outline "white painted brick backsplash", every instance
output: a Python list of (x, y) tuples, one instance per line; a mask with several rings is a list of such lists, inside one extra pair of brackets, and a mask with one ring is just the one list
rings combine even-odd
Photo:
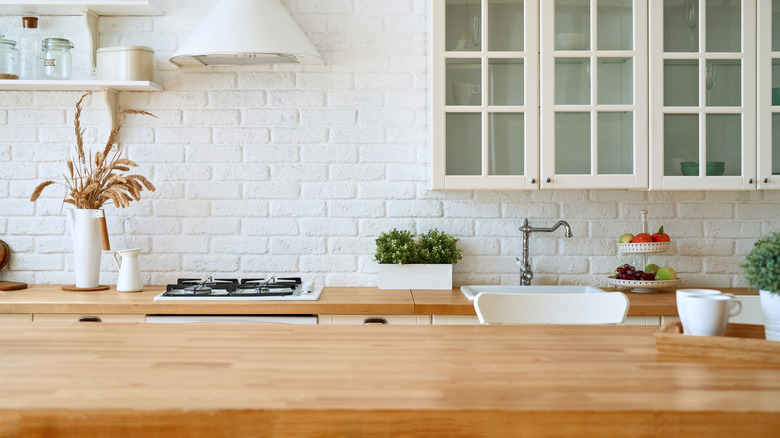
[[(164, 16), (106, 17), (101, 21), (101, 45), (147, 44), (155, 49), (155, 79), (165, 87), (165, 92), (120, 92), (120, 107), (147, 110), (159, 117), (127, 116), (120, 139), (130, 158), (141, 165), (135, 171), (149, 177), (158, 191), (141, 193), (143, 199), (125, 210), (106, 206), (113, 247), (121, 248), (121, 219), (130, 215), (138, 221), (137, 243), (142, 249), (140, 261), (145, 280), (162, 285), (183, 276), (223, 273), (232, 276), (298, 274), (331, 286), (376, 285), (375, 239), (383, 230), (406, 229), (418, 234), (435, 227), (459, 237), (465, 258), (455, 266), (454, 284), (519, 283), (515, 257), (522, 255), (522, 236), (518, 228), (527, 216), (533, 226), (546, 227), (563, 218), (571, 224), (574, 238), (563, 238), (563, 231), (532, 234), (529, 243), (536, 284), (562, 283), (607, 285), (606, 275), (623, 262), (642, 263), (641, 257), (617, 253), (616, 241), (623, 232), (639, 233), (639, 210), (648, 209), (649, 232), (663, 225), (672, 238), (671, 251), (647, 257), (679, 270), (684, 286), (744, 286), (738, 264), (759, 236), (780, 229), (780, 191), (688, 191), (652, 192), (613, 190), (468, 191), (430, 191), (430, 152), (428, 43), (428, 0), (284, 0), (284, 4), (326, 60), (323, 65), (278, 64), (229, 68), (176, 68), (167, 59), (201, 20), (214, 0), (158, 0)], [(14, 262), (4, 270), (4, 279), (45, 283), (73, 283), (71, 241), (61, 210), (64, 187), (50, 187), (35, 204), (28, 201), (36, 184), (65, 172), (64, 160), (75, 143), (73, 118), (80, 91), (4, 91), (0, 93), (0, 236), (15, 252)], [(85, 75), (89, 64), (82, 18), (43, 16), (41, 29), (76, 41), (73, 73)], [(108, 117), (101, 91), (87, 97), (82, 119), (85, 143), (93, 149), (102, 148), (109, 134)], [(103, 255), (101, 282), (116, 282), (117, 271), (110, 256)], [(16, 18), (0, 17), (0, 23), (16, 23)]]

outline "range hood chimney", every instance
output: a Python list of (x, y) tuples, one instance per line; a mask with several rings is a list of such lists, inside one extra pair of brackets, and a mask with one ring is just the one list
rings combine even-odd
[(295, 22), (279, 0), (219, 0), (199, 25), (168, 61), (178, 66), (229, 65), (247, 65), (295, 62), (305, 64), (321, 64), (322, 60), (318, 52)]

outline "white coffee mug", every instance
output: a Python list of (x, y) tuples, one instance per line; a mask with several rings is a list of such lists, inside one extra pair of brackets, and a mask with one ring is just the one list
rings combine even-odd
[(687, 319), (690, 326), (690, 334), (696, 336), (722, 336), (728, 323), (729, 317), (738, 315), (741, 311), (742, 306), (741, 302), (729, 294), (718, 294), (714, 295), (690, 295), (683, 298), (686, 307)]
[(709, 289), (680, 289), (676, 291), (676, 300), (679, 317), (683, 327), (683, 334), (690, 334), (689, 325), (686, 314), (686, 304), (684, 298), (685, 297), (693, 295), (714, 295), (721, 294), (721, 291)]
[(465, 83), (456, 83), (452, 85), (452, 90), (456, 105), (471, 105), (472, 95), (479, 94), (481, 90), (481, 86), (477, 84)]

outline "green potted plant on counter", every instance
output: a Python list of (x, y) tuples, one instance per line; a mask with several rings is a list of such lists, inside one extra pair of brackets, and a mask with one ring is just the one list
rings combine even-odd
[(394, 229), (388, 232), (383, 232), (376, 240), (376, 251), (374, 260), (378, 262), (378, 289), (452, 289), (452, 265), (462, 258), (462, 252), (457, 246), (458, 239), (446, 233), (433, 229), (423, 234), (416, 241), (410, 231)]
[(746, 256), (742, 265), (746, 279), (749, 285), (759, 290), (762, 309), (764, 317), (766, 340), (780, 341), (780, 232), (776, 232), (768, 236), (763, 237), (755, 243), (753, 248)]

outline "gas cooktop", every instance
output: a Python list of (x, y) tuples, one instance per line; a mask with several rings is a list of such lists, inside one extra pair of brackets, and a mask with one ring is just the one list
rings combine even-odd
[(155, 297), (154, 301), (167, 300), (201, 300), (205, 301), (226, 300), (299, 300), (313, 301), (318, 300), (322, 289), (315, 290), (311, 284), (304, 284), (299, 277), (278, 277), (266, 278), (222, 279), (214, 279), (210, 277), (206, 280), (194, 278), (179, 278), (176, 284), (168, 284), (165, 292)]

